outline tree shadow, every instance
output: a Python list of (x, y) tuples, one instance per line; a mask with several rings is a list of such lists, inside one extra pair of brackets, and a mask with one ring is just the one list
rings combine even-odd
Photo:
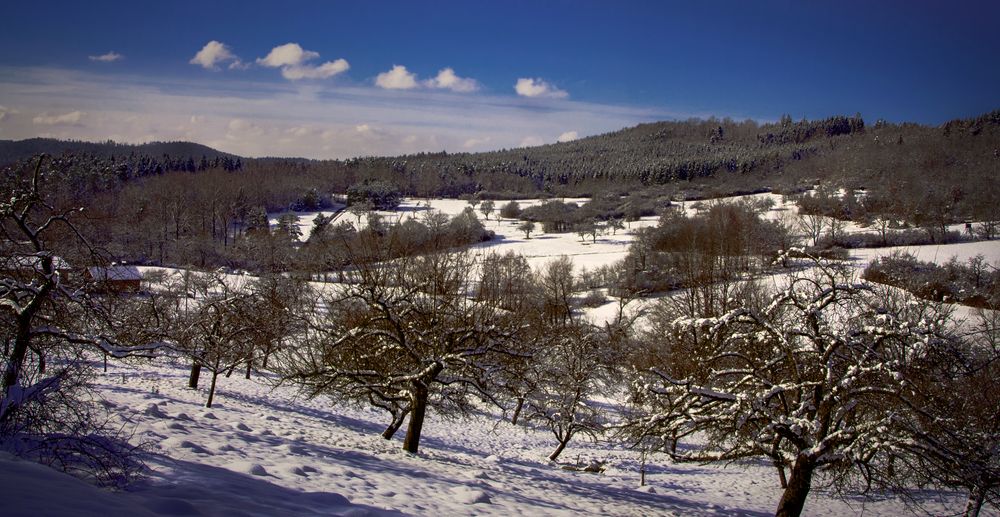
[(149, 479), (132, 486), (126, 494), (148, 510), (161, 515), (214, 515), (231, 517), (275, 515), (319, 516), (346, 514), (355, 514), (379, 516), (402, 516), (407, 514), (400, 512), (351, 503), (342, 495), (332, 492), (306, 492), (280, 486), (270, 480), (276, 477), (262, 471), (256, 475), (239, 473), (223, 468), (157, 455), (153, 461), (171, 467), (169, 482), (159, 482)]

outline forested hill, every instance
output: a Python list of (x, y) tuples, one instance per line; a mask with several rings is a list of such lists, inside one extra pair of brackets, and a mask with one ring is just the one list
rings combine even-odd
[(818, 181), (860, 185), (910, 177), (954, 180), (983, 177), (996, 183), (999, 167), (1000, 109), (975, 118), (952, 121), (940, 126), (889, 123), (881, 120), (868, 124), (859, 116), (838, 116), (816, 121), (794, 121), (788, 116), (773, 124), (713, 119), (651, 123), (565, 143), (480, 153), (443, 153), (349, 160), (345, 164), (359, 179), (375, 174), (393, 182), (409, 194), (451, 196), (475, 192), (493, 193), (532, 192), (585, 195), (603, 192), (624, 192), (655, 185), (669, 185), (672, 190), (700, 189), (707, 184), (710, 189), (732, 190), (788, 187)]
[(84, 154), (103, 158), (137, 156), (188, 158), (199, 162), (202, 157), (213, 161), (217, 158), (228, 158), (234, 161), (238, 156), (216, 150), (207, 146), (191, 142), (153, 142), (142, 144), (127, 144), (110, 141), (104, 142), (92, 142), (54, 139), (48, 138), (33, 138), (18, 141), (8, 140), (0, 140), (0, 167), (44, 153), (56, 157), (66, 154)]
[(526, 195), (592, 195), (603, 192), (624, 194), (649, 187), (662, 187), (672, 191), (699, 191), (708, 196), (766, 188), (781, 189), (796, 188), (821, 182), (854, 187), (915, 183), (950, 190), (973, 183), (1000, 185), (1000, 109), (974, 118), (954, 120), (939, 126), (864, 121), (860, 115), (796, 121), (787, 116), (775, 123), (710, 119), (650, 123), (564, 143), (477, 153), (422, 153), (403, 156), (324, 160), (272, 158), (239, 158), (196, 143), (176, 142), (133, 145), (32, 139), (18, 142), (0, 141), (0, 165), (42, 152), (57, 156), (66, 151), (86, 154), (121, 180), (172, 171), (251, 170), (255, 173), (234, 181), (234, 188), (274, 177), (297, 178), (296, 197), (305, 191), (344, 192), (351, 184), (368, 179), (387, 180), (407, 195), (453, 197), (478, 193), (484, 197), (514, 197)]

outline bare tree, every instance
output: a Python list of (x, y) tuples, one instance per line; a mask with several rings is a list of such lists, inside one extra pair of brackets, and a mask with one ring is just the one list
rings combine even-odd
[[(677, 460), (728, 461), (749, 457), (768, 457), (781, 469), (791, 469), (776, 515), (800, 515), (816, 474), (826, 472), (845, 479), (852, 467), (870, 465), (884, 458), (885, 431), (893, 428), (900, 397), (907, 395), (909, 371), (946, 356), (953, 346), (947, 334), (947, 317), (928, 304), (914, 303), (889, 304), (894, 297), (869, 285), (855, 283), (831, 265), (820, 264), (816, 275), (793, 277), (788, 287), (768, 297), (767, 303), (746, 303), (715, 316), (696, 317), (680, 314), (672, 320), (668, 336), (688, 351), (685, 357), (665, 357), (659, 366), (650, 367), (639, 385), (647, 411), (643, 419), (635, 420), (637, 436), (704, 433), (709, 442), (682, 453), (671, 452)], [(699, 347), (685, 346), (696, 339)]]
[[(0, 308), (0, 322), (4, 337), (2, 390), (0, 394), (0, 446), (18, 442), (18, 450), (66, 470), (82, 469), (111, 484), (135, 469), (127, 449), (121, 446), (120, 426), (114, 426), (108, 414), (87, 391), (90, 380), (86, 360), (102, 356), (123, 357), (154, 354), (159, 344), (146, 329), (123, 332), (123, 324), (130, 315), (145, 310), (144, 317), (154, 318), (159, 307), (96, 289), (94, 284), (71, 276), (64, 256), (106, 264), (101, 254), (87, 242), (72, 219), (80, 210), (58, 207), (58, 191), (63, 185), (63, 163), (38, 159), (32, 171), (21, 167), (4, 170), (0, 179)], [(46, 357), (56, 358), (56, 368), (44, 368)], [(31, 371), (29, 353), (35, 353), (37, 372)]]
[(244, 363), (252, 357), (255, 324), (252, 306), (252, 294), (240, 280), (229, 278), (219, 272), (208, 276), (197, 296), (193, 308), (178, 315), (172, 337), (176, 347), (193, 359), (192, 387), (197, 387), (197, 372), (206, 368), (212, 375), (205, 407), (212, 407), (219, 375)]
[(610, 385), (622, 357), (622, 341), (627, 334), (629, 324), (620, 318), (616, 323), (602, 327), (585, 322), (572, 322), (566, 325), (547, 325), (543, 330), (551, 338), (535, 350), (533, 376), (535, 389), (527, 394), (527, 406), (526, 419), (541, 423), (553, 433), (559, 443), (547, 459), (555, 462), (573, 437), (583, 434), (595, 438), (603, 433), (608, 422), (608, 416), (602, 406), (594, 400)]
[(821, 237), (828, 226), (827, 216), (815, 214), (800, 214), (795, 221), (798, 228), (807, 238), (811, 240), (813, 246), (817, 246)]
[(537, 282), (542, 300), (542, 312), (551, 323), (566, 323), (572, 316), (572, 298), (576, 285), (573, 271), (574, 267), (571, 259), (564, 255), (547, 263), (536, 273)]
[(328, 313), (313, 326), (307, 344), (283, 351), (284, 379), (300, 385), (308, 396), (328, 394), (337, 399), (369, 404), (389, 410), (394, 418), (383, 436), (389, 437), (401, 423), (403, 414), (410, 417), (402, 448), (411, 453), (417, 453), (428, 406), (441, 412), (463, 414), (469, 410), (473, 397), (495, 402), (493, 380), (501, 360), (520, 355), (514, 335), (517, 326), (509, 314), (490, 304), (470, 297), (471, 273), (479, 268), (469, 254), (438, 254), (358, 267), (357, 281), (324, 300)]

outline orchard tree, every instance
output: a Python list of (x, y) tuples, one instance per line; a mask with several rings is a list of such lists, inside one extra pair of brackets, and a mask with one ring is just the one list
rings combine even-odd
[(943, 486), (964, 491), (968, 494), (964, 515), (970, 517), (978, 516), (986, 504), (1000, 509), (1000, 404), (1000, 318), (996, 311), (981, 311), (970, 321), (966, 321), (962, 346), (953, 348), (951, 356), (910, 374), (910, 391), (904, 401), (913, 417), (896, 419), (894, 436), (897, 446), (907, 453), (899, 455), (894, 466), (897, 471), (906, 471), (906, 481), (933, 487)]
[(196, 298), (191, 306), (178, 315), (172, 337), (177, 348), (192, 359), (193, 365), (190, 386), (196, 389), (200, 370), (205, 369), (211, 373), (211, 380), (205, 407), (212, 407), (219, 375), (244, 363), (253, 355), (252, 339), (255, 331), (251, 305), (252, 296), (241, 278), (230, 278), (217, 271), (204, 279), (196, 293)]
[(948, 336), (947, 316), (930, 305), (911, 300), (895, 303), (901, 297), (890, 290), (853, 282), (846, 273), (831, 265), (818, 263), (814, 274), (791, 277), (787, 287), (765, 298), (764, 303), (747, 300), (733, 308), (702, 317), (681, 312), (662, 330), (664, 355), (637, 380), (636, 399), (645, 411), (633, 421), (633, 437), (684, 436), (701, 432), (707, 441), (682, 452), (670, 451), (669, 444), (660, 445), (681, 461), (731, 461), (751, 457), (767, 457), (778, 467), (784, 482), (784, 468), (791, 468), (776, 515), (801, 515), (815, 476), (826, 472), (845, 481), (854, 467), (869, 468), (893, 452), (885, 434), (906, 411), (900, 400), (909, 396), (908, 375), (950, 356), (954, 344)]
[(298, 384), (308, 396), (329, 395), (333, 398), (383, 408), (392, 413), (392, 420), (383, 437), (390, 438), (405, 416), (410, 417), (402, 448), (411, 453), (417, 453), (428, 407), (433, 407), (441, 414), (468, 414), (475, 399), (497, 402), (494, 396), (496, 376), (501, 363), (521, 356), (515, 336), (518, 326), (512, 314), (471, 296), (469, 290), (474, 283), (472, 273), (480, 269), (475, 258), (468, 254), (458, 253), (404, 258), (385, 263), (359, 261), (354, 283), (342, 287), (323, 301), (327, 311), (312, 325), (304, 344), (281, 352), (284, 381)]
[(481, 203), (479, 207), (480, 211), (484, 216), (485, 219), (488, 220), (490, 215), (494, 212), (495, 205), (493, 200), (486, 200)]
[(543, 321), (534, 322), (549, 339), (532, 348), (533, 354), (530, 385), (535, 388), (527, 393), (525, 419), (540, 423), (551, 431), (557, 440), (557, 446), (547, 458), (555, 462), (575, 435), (586, 435), (595, 439), (604, 432), (608, 422), (608, 416), (594, 397), (605, 394), (606, 387), (613, 384), (613, 377), (622, 361), (632, 319), (623, 318), (624, 304), (616, 321), (603, 327), (583, 321), (573, 321), (567, 324), (547, 324)]
[(518, 226), (518, 230), (524, 232), (526, 239), (530, 239), (530, 234), (535, 228), (535, 223), (530, 221), (525, 221)]
[(521, 207), (517, 201), (512, 200), (502, 206), (500, 210), (500, 216), (506, 218), (511, 219), (515, 219), (519, 217), (521, 213)]

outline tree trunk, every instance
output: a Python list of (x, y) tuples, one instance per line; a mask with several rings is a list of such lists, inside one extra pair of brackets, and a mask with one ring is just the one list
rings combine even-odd
[(416, 382), (413, 387), (412, 402), (407, 433), (404, 439), (403, 448), (410, 453), (416, 454), (418, 450), (420, 436), (426, 412), (428, 395), (428, 388), (421, 382)]
[(783, 493), (776, 512), (775, 517), (797, 517), (801, 515), (806, 499), (811, 487), (811, 478), (816, 465), (809, 459), (800, 454), (791, 470), (791, 474), (787, 487)]
[(389, 425), (383, 432), (381, 435), (385, 440), (391, 440), (397, 431), (401, 426), (406, 417), (409, 412), (407, 411), (401, 411), (398, 415), (394, 415), (392, 421)]
[(555, 461), (563, 451), (567, 445), (571, 438), (571, 434), (567, 432), (565, 439), (560, 441), (556, 449), (549, 455), (548, 459), (551, 461)]
[(199, 381), (201, 368), (201, 364), (196, 361), (192, 365), (192, 366), (189, 378), (189, 388), (193, 389), (197, 389)]
[(978, 517), (982, 508), (985, 498), (985, 491), (974, 487), (969, 493), (966, 506), (964, 513), (964, 517)]
[(253, 362), (251, 357), (247, 362), (247, 365), (245, 373), (245, 379), (250, 379), (253, 366)]
[(217, 378), (219, 373), (213, 370), (211, 379), (210, 388), (207, 401), (205, 407), (207, 408), (211, 408), (213, 402), (215, 389), (216, 389)]
[(44, 353), (40, 350), (35, 350), (35, 352), (38, 357), (38, 374), (46, 374), (46, 363)]
[(29, 347), (30, 337), (30, 327), (27, 318), (18, 321), (13, 350), (7, 362), (7, 366), (5, 370), (3, 382), (3, 394), (5, 398), (8, 394), (10, 389), (18, 383), (26, 355)]
[(516, 406), (513, 413), (511, 420), (512, 425), (517, 425), (519, 418), (523, 408), (523, 405), (525, 401), (524, 397), (518, 397)]

